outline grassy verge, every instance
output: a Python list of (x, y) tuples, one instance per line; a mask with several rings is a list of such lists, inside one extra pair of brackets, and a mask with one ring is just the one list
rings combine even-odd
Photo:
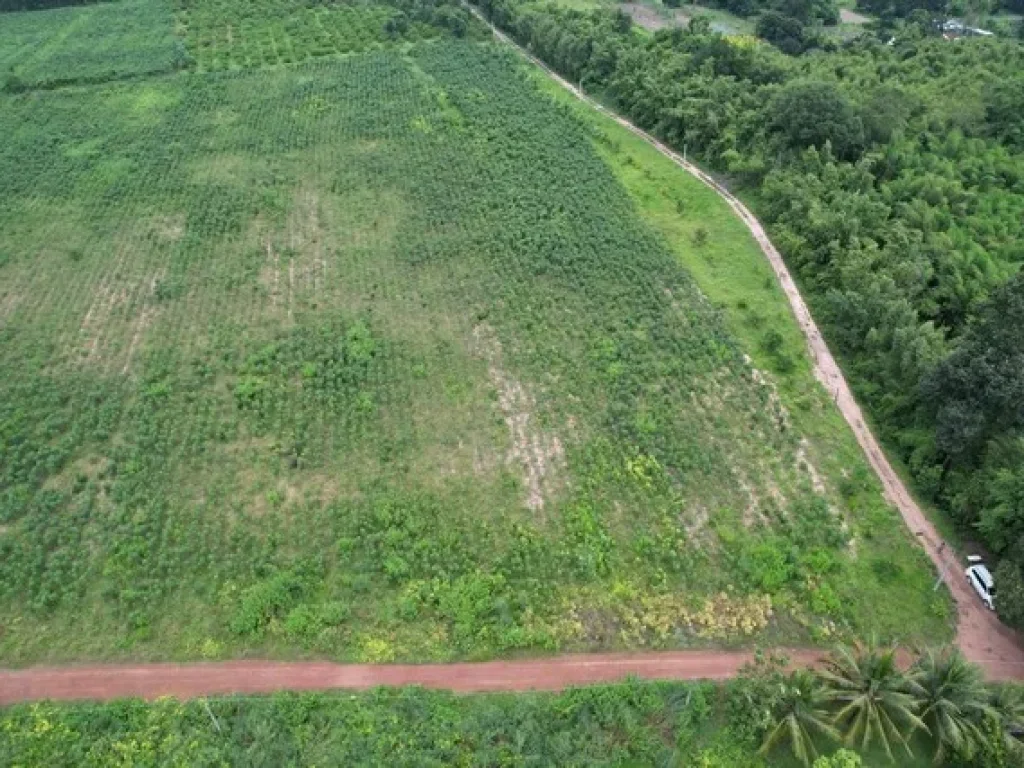
[[(876, 437), (888, 461), (916, 502), (945, 541), (959, 553), (977, 547), (964, 533), (947, 513), (933, 503), (921, 497), (908, 467), (892, 444), (887, 440), (885, 431), (875, 418), (863, 397), (857, 397), (869, 427)], [(731, 191), (739, 197), (750, 210), (760, 217), (763, 203), (757, 186), (730, 186)], [(843, 371), (856, 395), (856, 381), (849, 375), (847, 361), (840, 350), (833, 346), (832, 351), (837, 363)], [(807, 290), (797, 272), (791, 275), (810, 305), (814, 310), (814, 297), (812, 292)], [(828, 328), (821, 327), (822, 332), (827, 334)]]

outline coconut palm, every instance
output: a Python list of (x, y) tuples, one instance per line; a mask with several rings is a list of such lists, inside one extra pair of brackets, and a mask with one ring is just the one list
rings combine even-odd
[(824, 682), (826, 694), (839, 707), (833, 721), (843, 732), (846, 745), (865, 750), (875, 741), (881, 744), (889, 758), (893, 760), (892, 747), (894, 743), (901, 746), (911, 755), (907, 735), (915, 729), (930, 730), (917, 715), (920, 687), (902, 674), (897, 665), (894, 649), (879, 649), (873, 645), (865, 647), (840, 648), (829, 657), (819, 675)]
[(988, 705), (999, 726), (1009, 753), (1024, 756), (1024, 746), (1019, 739), (1024, 732), (1024, 694), (1019, 687), (1012, 685), (997, 685), (989, 688)]
[(788, 741), (794, 756), (807, 767), (818, 755), (814, 740), (817, 736), (839, 741), (839, 733), (830, 722), (826, 707), (828, 698), (816, 677), (808, 670), (799, 670), (782, 683), (783, 689), (772, 714), (776, 724), (761, 746), (760, 753), (766, 754), (776, 747)]
[(917, 694), (921, 721), (925, 723), (935, 744), (934, 763), (939, 764), (953, 752), (970, 758), (985, 738), (981, 728), (987, 717), (996, 716), (989, 703), (990, 693), (984, 683), (980, 668), (968, 662), (956, 649), (937, 652), (931, 649), (918, 659), (908, 677), (919, 689)]

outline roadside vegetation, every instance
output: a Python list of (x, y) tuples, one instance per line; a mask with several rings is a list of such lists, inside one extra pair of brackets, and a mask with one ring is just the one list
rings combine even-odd
[(918, 492), (1003, 561), (997, 577), (1008, 586), (997, 606), (1004, 619), (1019, 626), (1024, 619), (1022, 520), (1019, 501), (1024, 453), (1024, 366), (1020, 365), (1021, 250), (1024, 216), (1024, 159), (1019, 128), (1024, 90), (1024, 48), (1012, 40), (966, 39), (955, 43), (935, 37), (929, 24), (907, 25), (896, 42), (864, 36), (832, 52), (790, 58), (767, 46), (741, 44), (699, 26), (638, 36), (626, 16), (612, 11), (577, 12), (546, 5), (496, 0), (480, 4), (492, 19), (559, 71), (671, 144), (726, 175), (752, 199), (798, 279), (862, 401), (867, 405), (885, 440), (913, 476)]
[(1010, 733), (1020, 731), (1024, 709), (1020, 688), (984, 686), (979, 672), (954, 652), (929, 652), (901, 672), (888, 649), (859, 648), (836, 651), (820, 671), (785, 672), (783, 659), (764, 657), (727, 684), (628, 681), (551, 693), (481, 694), (462, 695), (414, 688), (373, 690), (368, 692), (286, 693), (260, 697), (229, 696), (189, 701), (24, 704), (0, 710), (0, 763), (13, 766), (208, 765), (278, 766), (283, 765), (524, 765), (547, 766), (664, 765), (710, 768), (879, 768), (886, 766), (968, 768), (1010, 768), (1021, 765), (1021, 744)]
[[(967, 662), (957, 649), (926, 650), (903, 669), (894, 649), (873, 644), (837, 648), (818, 668), (785, 672), (785, 659), (763, 656), (727, 687), (730, 725), (739, 736), (749, 734), (762, 740), (758, 753), (779, 765), (788, 756), (798, 765), (819, 767), (873, 764), (956, 766), (983, 768), (1024, 765), (1024, 748), (1018, 739), (1024, 716), (1024, 696), (1019, 686), (985, 685), (981, 669)], [(841, 753), (823, 757), (838, 746), (845, 747)]]

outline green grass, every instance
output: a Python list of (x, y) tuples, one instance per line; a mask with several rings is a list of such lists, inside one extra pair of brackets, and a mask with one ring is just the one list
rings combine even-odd
[(754, 18), (744, 18), (731, 13), (726, 10), (693, 4), (684, 3), (678, 10), (690, 19), (696, 16), (704, 16), (708, 18), (712, 29), (726, 35), (753, 35), (755, 24)]
[(7, 13), (0, 15), (0, 79), (0, 88), (32, 87), (81, 82), (91, 82), (170, 71), (187, 63), (181, 43), (174, 38), (173, 16), (168, 0), (125, 0), (121, 2), (59, 8), (50, 10)]

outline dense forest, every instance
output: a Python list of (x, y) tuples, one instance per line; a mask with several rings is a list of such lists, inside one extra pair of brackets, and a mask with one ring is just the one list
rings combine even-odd
[(770, 46), (735, 43), (702, 25), (641, 35), (623, 14), (612, 11), (586, 12), (499, 0), (482, 0), (483, 9), (495, 22), (569, 78), (602, 97), (640, 125), (730, 178), (753, 199), (826, 329), (856, 389), (890, 447), (908, 465), (920, 494), (944, 509), (970, 538), (980, 539), (1000, 561), (1000, 612), (1006, 620), (1024, 627), (1024, 278), (1024, 46), (1012, 40), (970, 39), (949, 42), (908, 24), (895, 42), (865, 35), (834, 50), (787, 57)]

